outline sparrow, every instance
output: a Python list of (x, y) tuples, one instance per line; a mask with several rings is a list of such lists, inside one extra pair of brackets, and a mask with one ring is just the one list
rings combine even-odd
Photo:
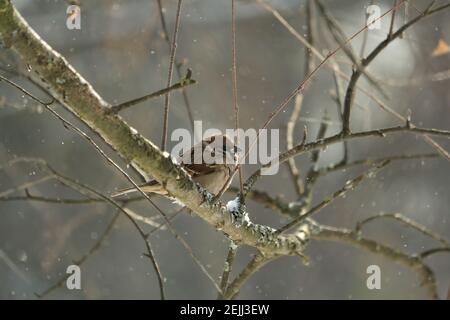
[[(227, 190), (232, 180), (230, 177), (234, 174), (236, 166), (238, 162), (238, 152), (239, 150), (232, 140), (225, 135), (214, 135), (204, 139), (186, 152), (178, 156), (176, 160), (186, 171), (190, 176), (194, 182), (198, 183), (212, 194), (216, 195), (223, 190)], [(140, 186), (141, 190), (147, 193), (153, 193), (169, 197), (168, 193), (158, 181), (152, 180)], [(127, 189), (121, 190), (111, 195), (113, 197), (118, 197), (127, 194), (139, 191), (137, 188), (132, 187)]]

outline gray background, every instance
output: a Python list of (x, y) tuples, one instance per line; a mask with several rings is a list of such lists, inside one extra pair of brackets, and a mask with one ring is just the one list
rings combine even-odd
[[(82, 28), (78, 31), (67, 30), (65, 22), (67, 1), (23, 0), (13, 2), (25, 18), (44, 40), (66, 57), (107, 101), (117, 103), (163, 88), (167, 78), (168, 48), (162, 37), (156, 1), (82, 1)], [(0, 202), (0, 299), (31, 299), (58, 280), (72, 260), (80, 258), (93, 245), (114, 213), (112, 208), (99, 204), (72, 206), (31, 202)], [(313, 241), (305, 252), (311, 257), (311, 266), (305, 267), (297, 257), (283, 257), (261, 269), (243, 286), (240, 298), (255, 299), (416, 299), (425, 297), (415, 273), (384, 258), (338, 243)], [(241, 126), (245, 128), (259, 128), (270, 112), (303, 78), (304, 49), (272, 16), (251, 1), (238, 1), (238, 79)], [(360, 219), (381, 212), (400, 212), (445, 236), (450, 236), (449, 211), (449, 163), (442, 158), (394, 163), (372, 179), (317, 214), (318, 221), (331, 225), (351, 227)], [(42, 157), (60, 171), (106, 193), (127, 186), (126, 181), (96, 153), (91, 146), (15, 90), (0, 84), (0, 92), (9, 102), (0, 108), (0, 164), (16, 156)], [(230, 1), (184, 0), (177, 58), (186, 60), (199, 84), (187, 89), (195, 119), (203, 121), (204, 127), (233, 128), (230, 71)], [(429, 127), (448, 129), (450, 114), (448, 80), (433, 82), (427, 80), (411, 86), (400, 85), (411, 79), (424, 79), (431, 74), (450, 69), (449, 56), (432, 57), (431, 53), (440, 37), (449, 42), (449, 10), (420, 23), (408, 33), (405, 39), (395, 41), (369, 68), (374, 76), (397, 85), (385, 87), (390, 95), (389, 105), (404, 116), (411, 109), (414, 123)], [(82, 299), (158, 299), (157, 281), (148, 260), (142, 256), (144, 248), (141, 240), (127, 220), (121, 216), (105, 245), (82, 266), (82, 291), (56, 290), (48, 298)], [(155, 234), (151, 239), (166, 282), (168, 297), (173, 299), (190, 298), (200, 299), (215, 298), (214, 288), (170, 233), (162, 231)], [(227, 247), (224, 236), (196, 217), (184, 213), (173, 223), (179, 233), (185, 237), (212, 275), (220, 276)], [(333, 87), (332, 76), (327, 68), (322, 68), (306, 95), (299, 128), (306, 123), (313, 138), (325, 108), (335, 124), (330, 126), (327, 135), (338, 131), (335, 105), (329, 94)], [(419, 137), (398, 133), (384, 139), (374, 138), (355, 140), (350, 143), (350, 159), (434, 151)], [(367, 236), (411, 253), (438, 245), (432, 241), (392, 221), (386, 220), (374, 223), (366, 229)], [(123, 113), (124, 118), (145, 136), (159, 144), (162, 127), (163, 99), (156, 99), (137, 106)], [(391, 116), (380, 111), (375, 104), (359, 94), (352, 118), (352, 130), (363, 130), (399, 124)], [(324, 2), (349, 35), (359, 30), (364, 23), (366, 1), (341, 0)], [(256, 187), (289, 200), (295, 200), (287, 169), (283, 166), (278, 176), (262, 178)], [(0, 171), (0, 192), (43, 175), (32, 167), (22, 165)], [(345, 181), (361, 172), (361, 167), (329, 175), (318, 183), (314, 200), (318, 201), (342, 186)], [(306, 31), (303, 1), (279, 1), (271, 2), (303, 35)], [(450, 258), (441, 253), (428, 260), (437, 277), (440, 297), (445, 296), (450, 284)], [(190, 126), (179, 91), (171, 99), (170, 130)], [(276, 226), (286, 222), (281, 216), (250, 201), (249, 210), (254, 221)], [(30, 189), (33, 194), (75, 198), (77, 194), (51, 181)], [(372, 264), (380, 265), (382, 273), (382, 289), (370, 291), (366, 286), (366, 267)], [(369, 32), (367, 51), (384, 39), (389, 22), (383, 19), (382, 30)], [(319, 163), (325, 164), (340, 160), (342, 146), (336, 145), (327, 149)], [(271, 128), (280, 128), (283, 150), (285, 125), (290, 113), (289, 108), (272, 123)], [(241, 270), (254, 251), (244, 247), (239, 253), (234, 271)], [(167, 21), (172, 31), (176, 1), (164, 1)], [(149, 216), (157, 213), (147, 203), (132, 205), (138, 213)], [(18, 58), (2, 48), (1, 57), (11, 62), (9, 68), (15, 69)], [(178, 209), (168, 201), (156, 199), (168, 213)], [(298, 159), (300, 169), (307, 170), (310, 160), (306, 155)], [(393, 1), (381, 1), (382, 12), (386, 11)], [(329, 47), (321, 37), (317, 45), (321, 50)], [(448, 139), (438, 138), (443, 146), (450, 150)], [(361, 37), (352, 42), (359, 53)], [(417, 7), (423, 8), (427, 1), (413, 1)], [(321, 34), (328, 34), (321, 20), (319, 25)], [(57, 109), (70, 119), (76, 120), (59, 106)], [(349, 63), (341, 63), (343, 70), (349, 73)], [(255, 167), (247, 166), (244, 172), (249, 174)], [(346, 61), (344, 55), (337, 54), (338, 61)], [(301, 129), (295, 137), (300, 142)]]

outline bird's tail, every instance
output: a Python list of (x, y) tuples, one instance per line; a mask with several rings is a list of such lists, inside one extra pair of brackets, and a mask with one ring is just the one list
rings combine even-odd
[[(166, 194), (166, 192), (157, 181), (152, 181), (145, 184), (139, 186), (140, 189), (145, 192), (148, 193)], [(114, 198), (122, 196), (128, 194), (140, 191), (136, 188), (134, 187), (130, 187), (132, 188), (123, 189), (111, 194), (111, 197)]]
[(137, 192), (139, 190), (134, 187), (131, 188), (123, 189), (116, 192), (112, 194), (111, 195), (112, 198), (120, 197), (121, 196), (131, 193)]

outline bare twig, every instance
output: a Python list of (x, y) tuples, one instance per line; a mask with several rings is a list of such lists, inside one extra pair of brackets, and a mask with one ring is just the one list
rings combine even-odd
[[(393, 33), (395, 21), (395, 18), (397, 9), (392, 10), (391, 19), (389, 30), (388, 37), (391, 37)], [(394, 0), (393, 7), (396, 8), (397, 6), (397, 0)]]
[(8, 198), (9, 195), (18, 191), (26, 190), (27, 189), (33, 186), (40, 184), (49, 180), (53, 179), (54, 177), (53, 175), (49, 175), (33, 181), (27, 182), (18, 186), (0, 192), (0, 198), (4, 198), (2, 199)]
[[(164, 221), (163, 222), (148, 232), (148, 235), (150, 235), (154, 233), (159, 230), (164, 230), (167, 223), (168, 222)], [(184, 207), (182, 207), (182, 208), (178, 210), (173, 214), (169, 218), (170, 221), (173, 221), (184, 209)]]
[[(406, 23), (409, 19), (409, 13), (410, 1), (406, 1), (408, 2), (405, 2), (404, 9), (403, 19), (403, 23)], [(406, 31), (405, 30), (401, 36), (401, 39), (404, 39), (406, 35)], [(414, 8), (414, 5), (413, 6)]]
[(440, 248), (435, 248), (427, 250), (423, 252), (419, 255), (422, 259), (426, 258), (437, 253), (448, 252), (450, 252), (450, 247), (438, 247)]
[[(55, 197), (56, 198), (35, 195), (31, 194), (29, 190), (25, 188), (25, 195), (21, 196), (10, 196), (0, 197), (0, 201), (5, 201), (3, 202), (12, 201), (31, 201), (49, 203), (71, 205), (82, 205), (96, 203), (102, 203), (106, 202), (102, 199), (94, 198), (76, 199)], [(143, 197), (137, 197), (121, 200), (121, 202), (125, 204), (137, 201), (143, 200)]]
[[(24, 196), (0, 196), (0, 202), (17, 201), (31, 201), (47, 203), (70, 205), (86, 205), (94, 203), (103, 203), (107, 202), (103, 199), (99, 198), (71, 199), (69, 198), (54, 198), (48, 197), (38, 196), (31, 194), (28, 188), (47, 181), (49, 179), (40, 179), (40, 180), (29, 182), (11, 189), (7, 193), (22, 190), (26, 191)], [(135, 219), (135, 220), (154, 227), (160, 229), (160, 228), (165, 229), (164, 224), (158, 224), (155, 220), (161, 216), (150, 217), (146, 217), (139, 214), (129, 209), (125, 209), (129, 215)], [(139, 197), (134, 197), (136, 198), (125, 199), (118, 202), (124, 205), (131, 203), (131, 202), (143, 200), (145, 198)], [(48, 178), (58, 178), (53, 176), (48, 176)]]
[[(239, 110), (238, 99), (237, 76), (237, 68), (236, 45), (236, 5), (235, 0), (231, 0), (231, 15), (232, 19), (231, 34), (232, 60), (232, 87), (233, 105), (233, 109), (235, 124), (235, 128), (237, 135), (235, 144), (239, 146), (240, 141), (239, 126)], [(242, 166), (238, 166), (239, 186), (240, 186), (241, 204), (245, 200), (243, 196), (243, 171)]]
[[(299, 94), (295, 97), (295, 102), (293, 110), (289, 120), (287, 124), (286, 141), (287, 139), (287, 148), (290, 149), (294, 147), (293, 138), (295, 129), (297, 121), (300, 115), (302, 104), (303, 99), (303, 95)], [(301, 178), (300, 172), (296, 164), (295, 159), (292, 158), (288, 160), (288, 165), (290, 172), (292, 178), (296, 189), (297, 194), (300, 195), (304, 192), (304, 186), (303, 182)]]
[(29, 281), (26, 276), (22, 271), (16, 264), (7, 254), (8, 253), (4, 252), (0, 247), (0, 261), (3, 261), (18, 277), (27, 282), (29, 282)]
[[(312, 152), (310, 169), (308, 171), (306, 177), (306, 184), (305, 193), (303, 196), (305, 200), (309, 205), (312, 201), (313, 188), (318, 177), (317, 173), (318, 169), (318, 164), (320, 153), (320, 149), (319, 149)], [(328, 127), (327, 121), (329, 120), (326, 110), (325, 111), (317, 134), (316, 141), (324, 138)]]
[[(178, 32), (179, 30), (181, 18), (181, 10), (182, 0), (178, 0), (176, 15), (175, 25), (173, 34), (171, 47), (170, 52), (169, 68), (168, 71), (167, 88), (171, 87), (172, 79), (173, 69), (175, 62), (177, 43)], [(169, 109), (170, 99), (170, 91), (165, 93), (164, 108), (163, 129), (161, 147), (163, 151), (166, 149), (167, 138), (168, 124)]]
[[(287, 203), (278, 197), (274, 197), (263, 191), (257, 190), (251, 190), (245, 195), (250, 199), (263, 205), (285, 216), (293, 218), (297, 218), (301, 210), (304, 209), (304, 203), (300, 202), (293, 202)], [(387, 161), (391, 162), (405, 160), (413, 160), (431, 158), (438, 158), (439, 154), (417, 154), (415, 155), (404, 155), (383, 157), (383, 158), (355, 160), (346, 164), (333, 164), (319, 169), (316, 173), (318, 178), (329, 173), (361, 165), (373, 165)], [(238, 189), (232, 187), (229, 188), (229, 192), (235, 193), (239, 191)]]
[[(166, 41), (170, 51), (171, 48), (171, 40), (170, 40), (166, 22), (164, 12), (162, 5), (161, 0), (157, 0), (158, 10), (159, 15), (161, 23), (163, 37)], [(190, 103), (185, 88), (181, 88), (181, 90), (188, 117), (190, 125), (192, 132), (194, 131), (194, 120)], [(175, 56), (175, 67), (179, 79), (182, 79), (181, 64), (177, 60)]]
[(253, 257), (253, 258), (235, 279), (231, 283), (227, 288), (226, 292), (224, 294), (224, 299), (232, 299), (236, 297), (239, 293), (241, 286), (258, 270), (263, 266), (273, 259), (273, 257), (267, 257), (259, 253)]
[(170, 87), (163, 89), (157, 91), (147, 95), (113, 106), (110, 109), (111, 112), (116, 113), (135, 105), (153, 98), (159, 97), (165, 95), (169, 92), (181, 89), (185, 87), (196, 83), (196, 81), (190, 78), (190, 73), (188, 73), (186, 77), (182, 79), (179, 83), (170, 86)]
[(321, 168), (316, 172), (318, 176), (323, 176), (327, 174), (341, 170), (343, 170), (357, 166), (362, 165), (371, 165), (382, 162), (387, 160), (391, 161), (409, 160), (426, 159), (431, 158), (431, 159), (440, 157), (438, 153), (427, 153), (426, 154), (398, 155), (389, 156), (378, 158), (373, 158), (375, 159), (370, 158), (357, 160), (345, 163), (332, 164), (328, 166)]
[(449, 242), (443, 237), (430, 230), (421, 224), (399, 213), (381, 213), (376, 215), (372, 216), (358, 222), (357, 223), (355, 229), (356, 232), (360, 233), (363, 226), (372, 221), (384, 218), (391, 218), (396, 220), (408, 226), (441, 243), (446, 246), (450, 246)]
[(405, 266), (417, 273), (421, 281), (421, 285), (427, 289), (428, 296), (433, 299), (437, 299), (438, 297), (436, 281), (433, 271), (425, 264), (421, 258), (401, 252), (372, 240), (363, 237), (354, 231), (342, 228), (337, 228), (329, 226), (320, 225), (315, 227), (314, 231), (311, 235), (312, 239), (323, 240), (329, 240), (349, 244), (362, 249), (380, 255)]
[[(118, 209), (104, 231), (95, 243), (86, 254), (85, 254), (79, 259), (74, 261), (74, 264), (80, 266), (85, 263), (88, 259), (90, 257), (100, 249), (103, 243), (111, 233), (115, 224), (117, 220), (120, 215), (120, 211)], [(39, 298), (43, 298), (58, 288), (62, 286), (70, 275), (71, 274), (67, 274), (63, 277), (53, 285), (37, 295)]]
[(377, 172), (389, 164), (389, 161), (385, 161), (377, 164), (366, 172), (346, 182), (344, 186), (340, 189), (334, 192), (332, 196), (327, 198), (307, 212), (294, 219), (290, 222), (276, 231), (279, 233), (281, 233), (301, 224), (305, 219), (310, 217), (314, 214), (327, 206), (332, 202), (338, 198), (343, 196), (349, 191), (355, 188), (366, 178), (370, 178), (374, 177)]
[[(338, 76), (337, 71), (339, 70), (339, 66), (335, 62), (335, 68), (333, 71), (333, 77), (335, 85), (336, 93), (336, 99), (337, 113), (339, 118), (341, 122), (341, 127), (343, 124), (343, 104), (344, 92), (343, 85), (341, 80)], [(340, 163), (344, 163), (343, 164), (347, 163), (348, 159), (348, 143), (347, 141), (343, 141), (343, 157)]]
[[(294, 107), (291, 114), (290, 118), (287, 124), (286, 135), (287, 149), (291, 149), (294, 145), (294, 135), (297, 122), (300, 116), (303, 100), (303, 93), (299, 92), (295, 98)], [(296, 164), (295, 159), (288, 159), (288, 167), (296, 189), (297, 195), (300, 196), (304, 193), (304, 184), (301, 177), (300, 171)], [(307, 42), (308, 40), (312, 47), (314, 42), (313, 21), (313, 15), (311, 3), (312, 0), (308, 0), (305, 7), (306, 14), (306, 18), (308, 27)], [(313, 70), (314, 66), (314, 60), (309, 48), (305, 48), (305, 77)]]
[(237, 253), (238, 247), (231, 239), (230, 241), (229, 248), (227, 256), (225, 262), (223, 272), (221, 277), (221, 281), (220, 286), (222, 290), (222, 294), (219, 294), (218, 299), (223, 299), (223, 293), (226, 291), (228, 284), (229, 277), (232, 270), (233, 263)]
[[(325, 109), (323, 116), (322, 121), (319, 127), (319, 131), (318, 129), (316, 140), (320, 140), (324, 138), (325, 137), (328, 126), (327, 122), (329, 119), (328, 115), (326, 110)], [(320, 150), (314, 150), (312, 153), (312, 163), (313, 167), (317, 165), (318, 159), (319, 161)]]

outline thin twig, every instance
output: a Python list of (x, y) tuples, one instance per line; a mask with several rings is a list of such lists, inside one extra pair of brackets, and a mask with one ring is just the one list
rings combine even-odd
[(425, 153), (423, 154), (417, 154), (407, 155), (409, 154), (402, 155), (398, 155), (388, 156), (380, 158), (370, 158), (357, 160), (346, 163), (331, 164), (331, 165), (318, 169), (317, 173), (320, 177), (336, 171), (343, 170), (357, 166), (362, 165), (371, 165), (382, 162), (387, 160), (391, 161), (408, 160), (421, 159), (434, 158), (438, 158), (440, 154), (434, 153)]
[[(391, 37), (393, 33), (395, 21), (396, 11), (396, 9), (395, 8), (392, 12), (391, 16), (391, 20), (389, 30), (388, 37)], [(397, 4), (397, 0), (394, 0), (393, 7), (396, 8)]]
[[(158, 10), (159, 15), (161, 23), (162, 31), (163, 38), (165, 39), (167, 44), (170, 52), (171, 46), (171, 41), (169, 35), (165, 18), (164, 11), (162, 5), (161, 0), (157, 0)], [(192, 132), (194, 132), (194, 120), (190, 103), (187, 95), (187, 91), (183, 88), (181, 88), (183, 99), (186, 109), (190, 125)], [(181, 69), (182, 63), (178, 62), (175, 56), (175, 67), (179, 79), (182, 79), (182, 73)]]
[[(252, 190), (246, 194), (246, 197), (262, 205), (267, 208), (269, 208), (291, 218), (296, 218), (303, 206), (299, 206), (297, 202), (287, 203), (279, 197), (273, 197), (267, 192), (259, 190)], [(235, 193), (239, 192), (239, 188), (231, 187), (227, 190), (232, 193)]]
[[(63, 198), (57, 197), (53, 198), (51, 197), (39, 196), (31, 194), (28, 189), (25, 189), (27, 195), (21, 196), (10, 196), (0, 197), (0, 201), (5, 201), (3, 202), (12, 201), (31, 201), (49, 203), (71, 205), (82, 205), (96, 203), (102, 203), (106, 202), (102, 199), (94, 198), (79, 199)], [(121, 200), (122, 203), (126, 204), (137, 201), (143, 200), (143, 197), (137, 197)]]
[[(236, 141), (236, 145), (238, 146), (240, 145), (239, 114), (238, 96), (237, 79), (237, 65), (236, 42), (236, 7), (235, 0), (231, 0), (231, 19), (232, 17), (231, 29), (232, 65), (232, 87), (233, 105), (233, 109), (235, 124), (235, 129), (237, 134)], [(239, 183), (240, 189), (241, 201), (242, 205), (245, 200), (243, 196), (243, 170), (242, 166), (238, 166)]]
[[(326, 109), (323, 115), (322, 121), (319, 127), (319, 131), (318, 129), (316, 140), (320, 140), (324, 138), (328, 127), (327, 120), (328, 122), (329, 118)], [(320, 150), (316, 150), (312, 152), (312, 162), (313, 166), (316, 166), (319, 159), (320, 154)]]
[[(286, 128), (286, 139), (287, 149), (291, 149), (294, 145), (294, 138), (295, 128), (301, 112), (303, 101), (303, 93), (298, 93), (294, 101), (294, 107)], [(294, 159), (288, 159), (288, 167), (296, 189), (297, 195), (300, 197), (304, 192), (304, 184), (301, 178), (300, 170), (298, 168)], [(306, 17), (308, 28), (307, 39), (312, 47), (314, 42), (313, 21), (313, 16), (311, 2), (313, 0), (308, 0), (306, 4)], [(305, 48), (305, 77), (314, 69), (314, 60), (309, 48)]]
[(179, 82), (167, 88), (162, 89), (147, 95), (122, 103), (117, 105), (111, 106), (110, 111), (113, 113), (117, 113), (123, 110), (135, 105), (153, 98), (159, 97), (164, 95), (172, 91), (181, 89), (185, 87), (196, 83), (195, 79), (191, 79), (186, 77)]
[[(344, 92), (343, 85), (341, 80), (338, 76), (336, 71), (340, 69), (337, 63), (335, 63), (335, 68), (333, 71), (333, 76), (335, 85), (336, 93), (336, 102), (338, 118), (340, 119), (341, 125), (341, 129), (342, 131), (343, 119), (343, 106)], [(343, 157), (340, 163), (344, 164), (347, 163), (348, 159), (348, 143), (347, 141), (343, 141)]]
[[(166, 221), (163, 221), (161, 224), (155, 227), (147, 233), (150, 235), (154, 233), (159, 230), (164, 230), (167, 223)], [(169, 219), (171, 222), (181, 213), (184, 208), (183, 206), (182, 208), (176, 211), (173, 215), (169, 217)]]
[(225, 261), (224, 268), (222, 273), (220, 286), (222, 290), (222, 294), (218, 294), (218, 299), (223, 299), (223, 293), (226, 291), (228, 284), (229, 277), (232, 270), (232, 268), (237, 252), (238, 247), (231, 239), (230, 242), (227, 256)]
[(9, 257), (5, 251), (0, 248), (0, 261), (2, 261), (20, 278), (27, 283), (29, 283), (30, 282), (26, 275), (24, 274), (20, 268), (14, 261), (14, 260)]
[(235, 279), (231, 283), (227, 288), (226, 292), (224, 294), (224, 299), (233, 299), (239, 294), (241, 286), (258, 270), (263, 266), (273, 259), (273, 257), (267, 257), (260, 253), (257, 253), (253, 258)]
[(450, 252), (450, 247), (438, 247), (440, 248), (436, 248), (430, 249), (425, 251), (420, 254), (420, 258), (422, 258), (423, 259), (428, 257), (437, 253), (448, 252)]
[[(48, 103), (47, 105), (49, 106), (55, 102), (59, 102), (62, 106), (64, 103), (62, 100), (55, 97), (52, 94), (43, 84), (35, 80), (33, 77), (26, 73), (8, 70), (5, 71), (17, 77), (23, 78), (27, 80), (45, 94), (52, 98), (52, 103)], [(134, 166), (129, 167), (139, 176), (141, 177), (141, 176), (140, 172), (135, 169)], [(40, 101), (34, 97), (33, 96), (33, 100), (37, 101), (38, 103), (42, 104), (42, 101)], [(186, 75), (186, 80), (190, 80), (190, 76), (188, 77), (189, 74)], [(108, 144), (106, 144), (106, 146), (113, 150), (113, 148)]]
[(355, 229), (356, 232), (360, 233), (363, 226), (372, 221), (384, 218), (391, 218), (400, 222), (414, 229), (435, 240), (439, 242), (445, 246), (450, 246), (450, 243), (443, 237), (430, 230), (421, 224), (399, 213), (379, 213), (379, 214), (371, 216), (361, 221), (357, 222)]
[(6, 202), (9, 201), (33, 201), (49, 203), (64, 204), (72, 205), (89, 204), (100, 202), (104, 202), (103, 200), (99, 199), (74, 199), (58, 198), (54, 198), (44, 197), (32, 195), (27, 195), (23, 196), (12, 196), (0, 197), (0, 201)]
[(18, 186), (8, 189), (4, 191), (0, 192), (0, 198), (4, 199), (9, 197), (7, 196), (18, 191), (26, 190), (27, 189), (33, 186), (40, 184), (49, 180), (53, 179), (54, 177), (53, 175), (49, 175), (44, 177), (43, 177), (36, 180), (27, 182)]
[[(172, 79), (173, 69), (175, 62), (176, 51), (177, 45), (177, 38), (180, 25), (181, 17), (181, 10), (182, 0), (178, 0), (178, 4), (177, 7), (175, 24), (170, 52), (169, 66), (168, 71), (167, 88), (171, 87)], [(166, 93), (165, 92), (164, 108), (163, 129), (161, 147), (163, 151), (166, 149), (167, 138), (168, 124), (169, 111), (170, 101), (170, 91)]]
[(312, 234), (312, 239), (323, 240), (329, 240), (349, 244), (367, 251), (380, 255), (405, 266), (417, 273), (420, 278), (422, 286), (426, 287), (428, 296), (433, 299), (437, 299), (438, 297), (436, 281), (433, 271), (426, 265), (420, 257), (412, 256), (404, 253), (373, 240), (362, 237), (361, 235), (351, 230), (322, 225), (318, 225), (314, 230), (315, 230)]
[[(23, 184), (7, 191), (9, 193), (21, 190), (25, 191), (25, 196), (16, 196), (0, 195), (0, 202), (19, 201), (33, 201), (47, 203), (71, 205), (86, 205), (94, 203), (105, 203), (106, 201), (100, 198), (73, 199), (67, 198), (54, 198), (39, 196), (32, 195), (28, 189), (30, 187), (45, 182), (51, 178), (56, 178), (52, 175), (45, 179), (42, 179)], [(162, 217), (160, 216), (150, 217), (146, 217), (135, 212), (130, 209), (125, 209), (131, 217), (133, 217), (135, 220), (154, 227), (157, 229), (165, 229), (165, 223), (158, 224), (155, 220)], [(120, 203), (124, 205), (135, 201), (139, 201), (145, 199), (141, 197), (135, 197), (133, 198), (125, 199), (118, 201)]]
[[(404, 18), (403, 20), (405, 24), (409, 19), (409, 11), (410, 1), (407, 1), (404, 6)], [(401, 34), (400, 38), (403, 39), (406, 37), (406, 31), (404, 31), (402, 35)], [(414, 5), (413, 6), (414, 8)]]
[[(100, 249), (103, 243), (111, 233), (115, 224), (117, 220), (120, 215), (120, 210), (117, 210), (113, 217), (107, 226), (105, 230), (94, 244), (87, 253), (83, 255), (80, 259), (74, 261), (74, 264), (80, 266), (85, 263), (88, 259), (90, 257)], [(67, 274), (63, 277), (53, 285), (37, 295), (39, 298), (43, 298), (58, 288), (62, 286), (70, 275), (71, 274)]]
[(278, 234), (286, 231), (302, 223), (305, 219), (310, 217), (314, 214), (327, 206), (335, 200), (344, 195), (349, 191), (354, 189), (366, 178), (371, 178), (375, 176), (377, 172), (389, 164), (389, 161), (384, 161), (383, 163), (379, 163), (362, 174), (346, 182), (344, 186), (340, 189), (333, 193), (333, 195), (327, 198), (307, 212), (294, 219), (290, 222), (277, 230)]
[[(318, 169), (318, 164), (320, 153), (320, 149), (319, 149), (312, 152), (311, 161), (311, 165), (306, 176), (306, 188), (305, 192), (304, 197), (310, 204), (312, 201), (312, 197), (313, 187), (316, 181), (317, 177), (316, 173)], [(325, 111), (317, 134), (316, 141), (324, 138), (328, 127), (327, 121), (329, 120), (326, 110)]]
[[(294, 145), (293, 140), (294, 133), (297, 121), (300, 115), (303, 99), (303, 94), (298, 94), (295, 99), (294, 107), (291, 115), (287, 125), (286, 131), (287, 149), (291, 149)], [(300, 172), (297, 166), (294, 158), (288, 159), (288, 165), (292, 179), (293, 180), (297, 195), (301, 195), (304, 191), (304, 186), (303, 182), (301, 178)]]

